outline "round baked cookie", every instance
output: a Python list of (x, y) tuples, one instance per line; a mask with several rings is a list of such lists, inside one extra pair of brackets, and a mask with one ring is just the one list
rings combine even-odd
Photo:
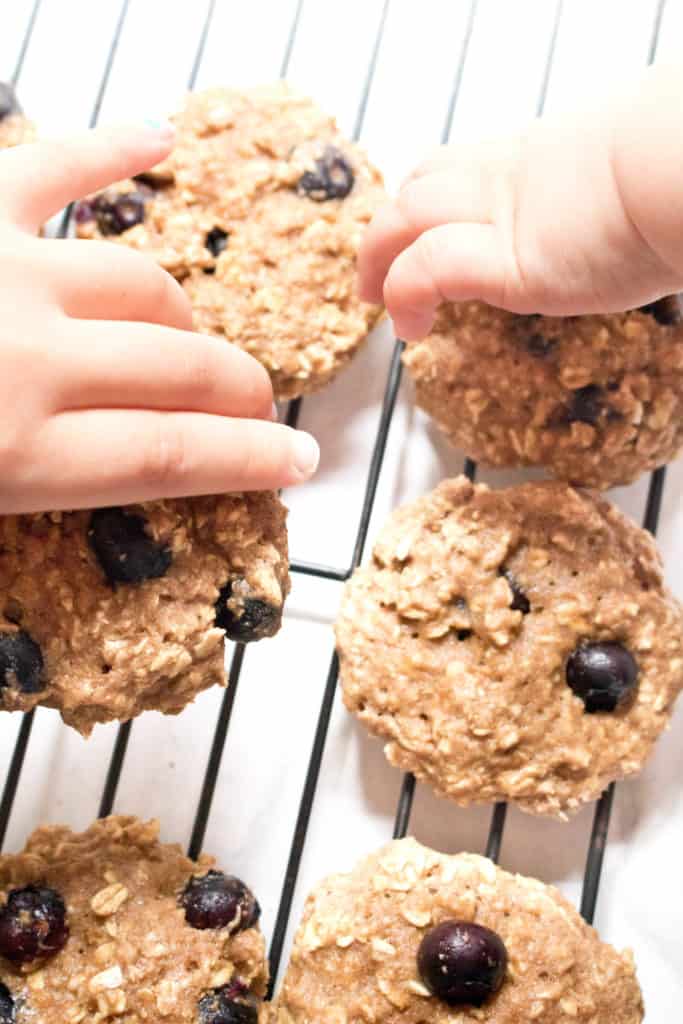
[(12, 86), (8, 83), (0, 82), (0, 149), (8, 148), (26, 142), (35, 141), (35, 131), (31, 122), (25, 118)]
[[(179, 846), (158, 843), (158, 825), (126, 816), (101, 820), (79, 835), (62, 826), (41, 827), (30, 837), (23, 853), (0, 856), (0, 1021), (4, 1024), (75, 1024), (82, 1022), (167, 1022), (171, 1024), (223, 1024), (227, 1021), (256, 1024), (260, 997), (264, 995), (268, 977), (263, 937), (258, 928), (259, 906), (249, 888), (236, 877), (214, 870), (214, 858), (203, 856), (196, 862), (184, 856)], [(230, 1006), (242, 1010), (242, 1016), (227, 1016)]]
[(683, 444), (683, 327), (678, 299), (671, 297), (638, 310), (620, 314), (558, 318), (516, 315), (475, 302), (442, 305), (432, 332), (425, 340), (407, 345), (403, 359), (414, 381), (417, 401), (435, 420), (452, 442), (472, 457), (492, 466), (545, 466), (558, 478), (601, 489), (631, 482), (642, 473), (674, 459)]
[(141, 180), (125, 182), (80, 204), (76, 212), (78, 234), (83, 237), (107, 237), (149, 253), (184, 284), (193, 305), (196, 329), (233, 341), (256, 357), (270, 373), (277, 398), (291, 398), (320, 388), (351, 358), (381, 313), (379, 308), (360, 302), (356, 294), (356, 257), (363, 230), (384, 196), (381, 176), (369, 163), (363, 151), (341, 135), (334, 120), (319, 110), (311, 100), (280, 83), (240, 92), (217, 88), (189, 96), (183, 110), (174, 118), (178, 137), (171, 156)]
[[(595, 1024), (638, 1024), (643, 1018), (642, 1000), (630, 952), (620, 953), (604, 943), (557, 890), (538, 881), (505, 872), (483, 857), (465, 854), (455, 856), (437, 853), (408, 838), (390, 843), (362, 861), (352, 872), (328, 877), (308, 897), (274, 1015), (275, 1024), (448, 1024), (477, 1021), (489, 1024), (519, 1024), (537, 1020), (547, 1024), (567, 1024), (574, 1021)], [(504, 944), (503, 968), (496, 982), (500, 987), (489, 995), (471, 984), (473, 1002), (447, 1002), (432, 991), (430, 952), (439, 931), (451, 931), (457, 922), (462, 933), (480, 938), (484, 928), (495, 933), (494, 951)], [(436, 965), (438, 973), (452, 980), (463, 967), (462, 949)], [(474, 962), (474, 974), (486, 975), (486, 964)]]
[(683, 611), (663, 584), (661, 561), (652, 538), (605, 501), (559, 482), (531, 483), (495, 492), (462, 477), (441, 483), (434, 491), (395, 512), (381, 533), (369, 565), (359, 568), (346, 586), (336, 629), (345, 704), (372, 732), (386, 740), (385, 753), (394, 764), (429, 782), (438, 792), (461, 805), (510, 799), (529, 812), (564, 817), (601, 793), (609, 781), (638, 772), (667, 721), (675, 698), (683, 685)]
[(225, 684), (223, 637), (247, 643), (275, 633), (279, 627), (284, 600), (289, 588), (285, 510), (273, 492), (250, 493), (159, 501), (124, 508), (0, 517), (0, 708), (26, 711), (39, 704), (59, 709), (65, 721), (86, 735), (97, 722), (128, 719), (149, 708), (175, 715), (202, 690), (215, 683)]

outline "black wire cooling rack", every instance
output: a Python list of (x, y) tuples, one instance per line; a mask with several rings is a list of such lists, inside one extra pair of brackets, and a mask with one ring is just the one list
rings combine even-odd
[[(272, 984), (277, 978), (317, 787), (338, 678), (338, 658), (332, 653), (292, 839), (269, 953)], [(306, 576), (340, 582), (347, 580), (362, 559), (402, 375), (402, 342), (397, 339), (390, 364), (350, 562), (346, 568), (294, 560), (290, 564), (291, 571)], [(234, 648), (226, 688), (219, 711), (187, 853), (194, 859), (201, 853), (246, 649), (239, 643)], [(586, 860), (580, 907), (581, 915), (591, 924), (594, 917), (615, 789), (613, 782), (597, 802)], [(17, 736), (0, 801), (0, 849), (4, 841), (35, 717), (33, 712), (24, 715)], [(132, 722), (120, 724), (110, 759), (99, 809), (99, 817), (111, 814), (130, 737)], [(477, 10), (477, 0), (470, 0), (464, 37), (454, 60), (454, 72), (441, 142), (448, 141)], [(378, 22), (353, 129), (354, 141), (360, 137), (391, 0), (385, 0)], [(91, 112), (90, 127), (96, 125), (131, 0), (123, 0)], [(666, 466), (651, 473), (642, 526), (655, 535), (666, 479)], [(565, 0), (555, 0), (554, 17), (536, 109), (537, 116), (543, 113)], [(414, 775), (404, 774), (395, 816), (393, 838), (405, 837), (409, 826), (416, 782)], [(499, 858), (505, 828), (507, 805), (501, 802), (493, 808), (485, 852), (494, 862)], [(187, 87), (194, 88), (218, 0), (210, 0)], [(280, 68), (281, 77), (286, 77), (305, 1), (297, 1)], [(42, 1), (34, 1), (11, 82), (18, 81)], [(648, 63), (654, 62), (666, 0), (658, 0), (648, 51)], [(301, 398), (288, 403), (284, 422), (295, 427), (303, 404)], [(59, 238), (67, 235), (71, 212), (66, 210), (59, 229)], [(475, 479), (477, 464), (466, 458), (463, 471), (471, 479)]]

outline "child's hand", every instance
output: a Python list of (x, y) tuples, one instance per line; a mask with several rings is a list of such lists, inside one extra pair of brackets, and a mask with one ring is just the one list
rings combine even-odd
[(525, 136), (490, 143), (443, 147), (405, 182), (396, 200), (380, 210), (369, 228), (360, 255), (361, 297), (376, 303), (384, 299), (399, 337), (411, 340), (427, 334), (440, 301), (476, 299), (519, 313), (538, 312), (553, 315), (619, 311), (640, 305), (683, 287), (683, 190), (679, 179), (683, 160), (683, 134), (680, 130), (680, 98), (683, 86), (679, 69), (652, 69), (629, 97), (589, 113), (537, 121)]
[(76, 508), (243, 489), (273, 488), (302, 481), (313, 473), (319, 453), (312, 437), (272, 422), (272, 389), (266, 372), (253, 358), (221, 340), (191, 332), (191, 307), (181, 287), (152, 261), (135, 251), (97, 241), (40, 239), (35, 234), (43, 222), (70, 201), (155, 165), (172, 148), (171, 126), (94, 132), (59, 142), (41, 142), (0, 152), (0, 513)]

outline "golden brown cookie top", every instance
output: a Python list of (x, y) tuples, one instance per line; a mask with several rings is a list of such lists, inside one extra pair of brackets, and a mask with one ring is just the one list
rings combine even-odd
[(176, 714), (206, 686), (225, 682), (223, 637), (248, 642), (276, 633), (289, 587), (285, 508), (273, 492), (252, 493), (148, 502), (143, 505), (87, 511), (0, 517), (0, 708), (25, 711), (39, 703), (58, 708), (67, 722), (87, 734), (97, 721), (126, 720), (149, 708)]
[(678, 300), (671, 297), (640, 310), (619, 314), (559, 318), (516, 315), (475, 302), (442, 305), (432, 332), (424, 341), (409, 344), (403, 357), (415, 384), (418, 403), (429, 412), (451, 440), (473, 458), (495, 466), (537, 465), (546, 467), (557, 477), (601, 489), (630, 482), (642, 473), (674, 459), (683, 443), (683, 324)]
[(683, 682), (683, 618), (680, 604), (664, 588), (660, 560), (652, 537), (596, 496), (560, 483), (536, 483), (495, 491), (460, 478), (442, 483), (434, 491), (394, 512), (380, 535), (370, 564), (357, 570), (346, 588), (336, 629), (345, 703), (373, 732), (386, 740), (389, 760), (432, 784), (438, 792), (462, 804), (510, 799), (527, 811), (563, 817), (600, 794), (609, 781), (638, 771), (668, 719)]
[[(630, 953), (619, 953), (602, 941), (558, 891), (537, 881), (507, 873), (482, 857), (466, 854), (455, 856), (437, 853), (409, 838), (392, 842), (364, 860), (351, 873), (331, 876), (320, 884), (308, 898), (274, 1015), (276, 1024), (429, 1024), (463, 1024), (470, 1021), (492, 1024), (524, 1024), (537, 1020), (549, 1024), (566, 1024), (571, 1021), (599, 1024), (638, 1024), (643, 1018), (642, 1001)], [(477, 924), (494, 932), (504, 944), (508, 964), (500, 989), (477, 1005), (450, 1005), (430, 992), (417, 961), (419, 947), (434, 928), (448, 921)]]
[[(196, 863), (185, 857), (179, 847), (158, 843), (158, 825), (128, 817), (114, 817), (96, 823), (80, 835), (64, 827), (41, 827), (31, 836), (22, 854), (0, 856), (0, 980), (12, 996), (18, 1024), (161, 1021), (171, 1024), (197, 1024), (200, 1005), (230, 997), (253, 1006), (256, 1021), (256, 999), (264, 994), (267, 978), (263, 939), (257, 927), (258, 907), (246, 886), (230, 876), (210, 875), (214, 859), (204, 856)], [(188, 891), (199, 883), (227, 877), (240, 898), (228, 907), (223, 926), (197, 927), (197, 902), (188, 910)], [(41, 935), (41, 952), (52, 943), (52, 951), (32, 961), (21, 957), (21, 949), (29, 950), (37, 932)], [(240, 907), (249, 905), (249, 917), (240, 916)], [(23, 915), (16, 912), (23, 900)]]
[(189, 96), (183, 109), (174, 118), (177, 130), (176, 146), (167, 160), (136, 182), (125, 182), (81, 204), (76, 212), (79, 236), (104, 237), (146, 251), (183, 283), (193, 303), (196, 329), (223, 337), (252, 353), (269, 371), (278, 397), (291, 397), (321, 387), (351, 356), (379, 315), (379, 309), (358, 301), (355, 282), (355, 263), (362, 232), (384, 195), (381, 177), (358, 146), (344, 138), (333, 120), (308, 99), (283, 83), (242, 91), (215, 88)]

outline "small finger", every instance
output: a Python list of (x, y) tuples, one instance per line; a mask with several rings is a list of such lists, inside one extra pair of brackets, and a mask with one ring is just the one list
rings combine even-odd
[(450, 171), (417, 179), (405, 186), (393, 204), (380, 210), (365, 235), (359, 257), (359, 265), (361, 297), (374, 302), (380, 301), (383, 283), (389, 268), (400, 252), (415, 241), (420, 234), (437, 226), (451, 222), (478, 222), (487, 220), (491, 212), (482, 184), (482, 177), (464, 173), (455, 175)]
[[(312, 436), (277, 423), (232, 419), (192, 413), (161, 413), (145, 411), (92, 410), (63, 413), (49, 421), (37, 439), (33, 465), (60, 465), (59, 484), (49, 481), (51, 509), (106, 506), (157, 499), (249, 490), (274, 489), (303, 482), (315, 472), (320, 452)], [(22, 507), (13, 510), (21, 513), (44, 507), (46, 483), (33, 475), (31, 484), (16, 490), (22, 493)]]
[(57, 391), (59, 410), (114, 408), (213, 413), (221, 416), (271, 418), (273, 398), (270, 378), (261, 364), (236, 346), (209, 335), (140, 323), (102, 321), (94, 324), (83, 321), (66, 320), (61, 327), (64, 340), (60, 353), (62, 370)]
[(509, 274), (494, 225), (482, 224), (449, 224), (436, 227), (424, 233), (397, 257), (390, 269), (384, 285), (384, 299), (398, 337), (409, 341), (423, 338), (431, 330), (436, 309), (441, 302), (479, 299), (492, 305), (504, 306)]
[(435, 149), (429, 154), (406, 176), (401, 185), (401, 189), (414, 181), (429, 174), (438, 173), (453, 166), (456, 159), (453, 146), (443, 145)]
[(393, 200), (380, 208), (374, 216), (363, 237), (358, 257), (358, 291), (362, 300), (376, 304), (381, 303), (384, 281), (389, 266), (398, 253), (416, 237), (415, 230)]
[[(51, 271), (56, 281), (57, 296), (65, 313), (69, 316), (83, 320), (109, 320), (138, 321), (161, 324), (183, 330), (192, 330), (192, 309), (190, 301), (182, 286), (169, 274), (150, 258), (134, 250), (97, 241), (71, 240), (44, 240), (40, 243), (51, 262)], [(55, 260), (54, 246), (58, 246), (59, 259)]]
[(171, 150), (175, 133), (170, 123), (161, 125), (121, 126), (98, 129), (58, 140), (44, 140), (4, 150), (0, 155), (0, 211), (17, 224), (34, 232), (50, 217), (72, 201), (121, 179), (134, 176), (161, 161)]

